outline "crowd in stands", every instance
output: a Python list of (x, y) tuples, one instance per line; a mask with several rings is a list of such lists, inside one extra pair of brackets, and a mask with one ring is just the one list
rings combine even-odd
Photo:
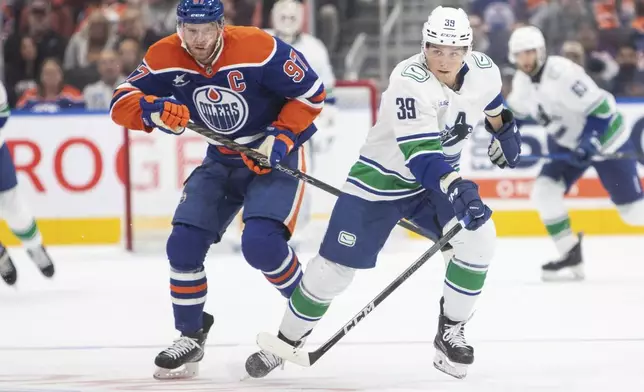
[[(0, 11), (0, 35), (4, 48), (0, 61), (0, 72), (7, 90), (11, 107), (42, 111), (55, 111), (62, 108), (108, 109), (114, 87), (121, 83), (139, 64), (146, 50), (159, 39), (176, 31), (175, 11), (178, 0), (5, 0)], [(527, 24), (538, 26), (545, 35), (549, 54), (563, 55), (583, 66), (600, 86), (618, 96), (644, 96), (644, 0), (469, 0), (466, 7), (474, 33), (474, 49), (488, 54), (501, 68), (507, 94), (514, 70), (507, 58), (509, 36), (515, 27)], [(337, 48), (341, 24), (354, 15), (356, 0), (315, 0), (316, 32), (332, 53)], [(270, 28), (270, 11), (277, 0), (224, 0), (226, 23)]]
[[(176, 31), (176, 6), (179, 0), (4, 0), (0, 17), (0, 33), (4, 48), (0, 62), (0, 74), (3, 78), (11, 107), (35, 111), (51, 112), (66, 108), (85, 108), (93, 110), (108, 110), (114, 88), (124, 80), (139, 64), (148, 48), (159, 39)], [(270, 11), (276, 0), (223, 0), (226, 20), (228, 24), (270, 27)], [(338, 40), (340, 16), (351, 12), (352, 0), (316, 0), (318, 29), (325, 43), (332, 48)]]
[(537, 26), (542, 30), (546, 39), (547, 49), (550, 55), (562, 55), (583, 66), (599, 86), (621, 97), (644, 97), (644, 0), (470, 0), (468, 10), (471, 24), (474, 31), (474, 50), (486, 52), (501, 68), (504, 76), (504, 88), (509, 91), (514, 70), (508, 62), (507, 56), (509, 36), (514, 28), (528, 24)]

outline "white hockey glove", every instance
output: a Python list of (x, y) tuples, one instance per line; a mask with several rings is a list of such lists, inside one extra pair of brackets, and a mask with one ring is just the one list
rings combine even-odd
[(333, 105), (326, 104), (314, 122), (317, 128), (324, 130), (326, 128), (330, 128), (335, 125), (338, 109)]

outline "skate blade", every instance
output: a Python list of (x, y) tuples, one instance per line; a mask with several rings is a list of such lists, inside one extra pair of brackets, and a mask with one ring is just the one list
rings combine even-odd
[(257, 334), (257, 343), (260, 348), (273, 354), (287, 361), (292, 362), (300, 366), (307, 367), (311, 366), (310, 358), (308, 352), (294, 347), (281, 340), (276, 336), (265, 332)]
[(462, 379), (466, 377), (468, 365), (451, 362), (443, 352), (437, 349), (434, 360), (434, 367), (439, 370), (449, 375), (458, 379)]
[(187, 363), (180, 367), (175, 369), (167, 369), (159, 367), (154, 371), (153, 377), (158, 380), (171, 380), (190, 379), (198, 376), (199, 372), (199, 365), (196, 361), (192, 363)]
[(542, 270), (542, 274), (541, 279), (545, 282), (568, 282), (583, 281), (585, 278), (585, 274), (582, 265), (571, 267), (566, 267), (558, 271), (554, 271)]

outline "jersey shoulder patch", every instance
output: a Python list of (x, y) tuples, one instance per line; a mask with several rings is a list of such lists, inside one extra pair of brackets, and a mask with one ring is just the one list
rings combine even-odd
[(410, 78), (420, 83), (424, 82), (430, 79), (430, 72), (424, 67), (420, 64), (416, 63), (411, 63), (405, 67), (401, 73), (402, 76), (405, 77)]
[(488, 69), (493, 67), (494, 66), (494, 62), (492, 61), (490, 57), (485, 54), (480, 52), (472, 51), (470, 55), (473, 60), (474, 64), (479, 68), (482, 69)]

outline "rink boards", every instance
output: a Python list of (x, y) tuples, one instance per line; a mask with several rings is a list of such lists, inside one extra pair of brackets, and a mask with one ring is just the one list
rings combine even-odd
[[(206, 143), (199, 135), (189, 132), (177, 138), (158, 132), (147, 134), (140, 132), (129, 132), (130, 159), (127, 165), (124, 130), (112, 123), (107, 113), (86, 113), (75, 112), (66, 114), (14, 114), (1, 134), (12, 152), (18, 171), (20, 191), (37, 217), (47, 244), (113, 244), (123, 241), (125, 232), (127, 167), (131, 178), (132, 223), (134, 230), (167, 230), (174, 209), (181, 196), (182, 183), (204, 156)], [(502, 236), (545, 236), (545, 231), (528, 197), (534, 177), (538, 174), (541, 163), (537, 162), (512, 170), (501, 170), (492, 166), (487, 156), (488, 135), (479, 125), (474, 131), (462, 155), (461, 174), (479, 182), (482, 195), (493, 209), (498, 234)], [(348, 171), (358, 154), (371, 122), (371, 110), (356, 107), (339, 112), (335, 128), (320, 131), (320, 141), (312, 146), (314, 157), (309, 163), (310, 174), (336, 187), (341, 187)], [(588, 234), (619, 234), (644, 233), (644, 229), (631, 228), (622, 223), (596, 177), (596, 173), (591, 169), (571, 192), (567, 200), (575, 230), (582, 230)], [(641, 138), (644, 127), (644, 101), (619, 103), (627, 126)], [(309, 186), (312, 218), (323, 222), (330, 214), (335, 198)], [(524, 140), (536, 153), (545, 152), (543, 130), (536, 126), (522, 128)], [(4, 224), (0, 224), (0, 241), (12, 245), (18, 244)]]

